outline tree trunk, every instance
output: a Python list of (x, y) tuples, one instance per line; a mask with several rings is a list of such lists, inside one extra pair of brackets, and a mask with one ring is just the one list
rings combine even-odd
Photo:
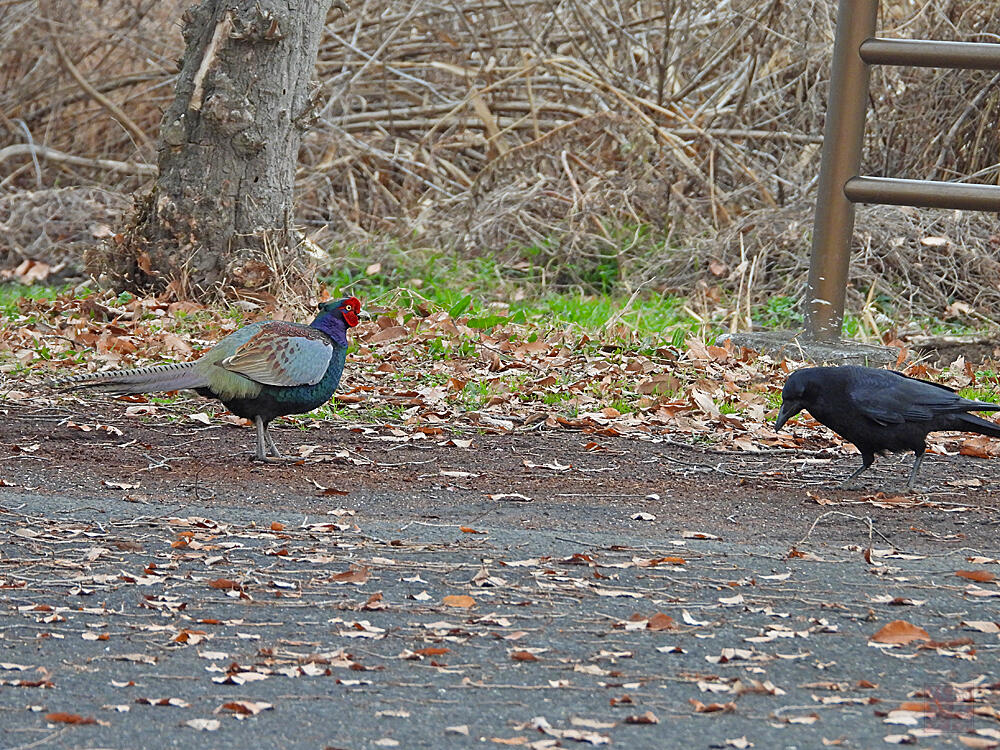
[(112, 251), (108, 271), (135, 289), (172, 292), (177, 296), (291, 292), (307, 293), (313, 281), (293, 231), (293, 187), (301, 132), (306, 127), (312, 107), (309, 84), (331, 0), (203, 0), (183, 14), (186, 47), (173, 103), (163, 116), (158, 153), (159, 174), (152, 194), (140, 203), (133, 225)]

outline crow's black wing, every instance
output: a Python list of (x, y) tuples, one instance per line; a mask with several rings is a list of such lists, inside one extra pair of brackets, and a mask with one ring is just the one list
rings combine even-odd
[(848, 391), (849, 399), (861, 413), (880, 424), (898, 424), (909, 421), (926, 421), (942, 415), (984, 410), (1000, 410), (1000, 405), (966, 399), (945, 386), (904, 376), (888, 371), (883, 371), (854, 379)]

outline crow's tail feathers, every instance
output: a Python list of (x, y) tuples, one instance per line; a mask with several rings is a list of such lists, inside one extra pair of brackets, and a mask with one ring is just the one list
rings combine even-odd
[(961, 425), (960, 429), (985, 435), (996, 438), (1000, 438), (1000, 424), (995, 423), (981, 418), (971, 414), (962, 414), (959, 418)]

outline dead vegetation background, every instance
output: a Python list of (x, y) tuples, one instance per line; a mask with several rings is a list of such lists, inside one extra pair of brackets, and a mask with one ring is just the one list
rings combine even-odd
[[(797, 295), (804, 281), (836, 8), (835, 0), (480, 0), (456, 2), (356, 0), (348, 12), (331, 11), (317, 69), (317, 118), (299, 154), (298, 220), (320, 247), (362, 247), (375, 261), (389, 248), (437, 247), (464, 254), (493, 254), (542, 267), (546, 284), (631, 288), (645, 281), (655, 288), (694, 295), (718, 288), (752, 305), (775, 295)], [(104, 237), (133, 192), (142, 192), (152, 173), (160, 114), (170, 100), (182, 44), (178, 21), (188, 0), (86, 0), (0, 3), (0, 262), (9, 267), (29, 258), (77, 264), (81, 246)], [(908, 316), (961, 314), (992, 321), (1000, 304), (999, 229), (994, 215), (886, 208), (860, 209), (850, 305), (858, 311), (883, 294)], [(1000, 73), (874, 68), (864, 172), (871, 174), (997, 183), (1000, 160)], [(999, 42), (1000, 20), (992, 0), (884, 1), (881, 12), (881, 35)]]

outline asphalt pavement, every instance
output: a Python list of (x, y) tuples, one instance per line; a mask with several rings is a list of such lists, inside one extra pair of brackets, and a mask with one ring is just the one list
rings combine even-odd
[[(997, 550), (934, 546), (900, 552), (847, 515), (820, 519), (840, 527), (835, 543), (816, 533), (803, 543), (762, 533), (756, 543), (731, 543), (696, 528), (679, 529), (598, 498), (566, 504), (455, 494), (432, 513), (411, 513), (406, 493), (360, 490), (322, 514), (303, 514), (249, 498), (241, 505), (121, 501), (113, 493), (67, 498), (5, 488), (0, 489), (0, 608), (0, 748), (19, 748), (447, 748), (494, 747), (759, 748), (882, 747), (899, 741), (918, 747), (963, 746), (1000, 737), (1000, 637), (987, 626), (1000, 620)], [(898, 619), (925, 631), (907, 645), (874, 644), (872, 637)], [(987, 571), (976, 580), (955, 574), (962, 570)]]

